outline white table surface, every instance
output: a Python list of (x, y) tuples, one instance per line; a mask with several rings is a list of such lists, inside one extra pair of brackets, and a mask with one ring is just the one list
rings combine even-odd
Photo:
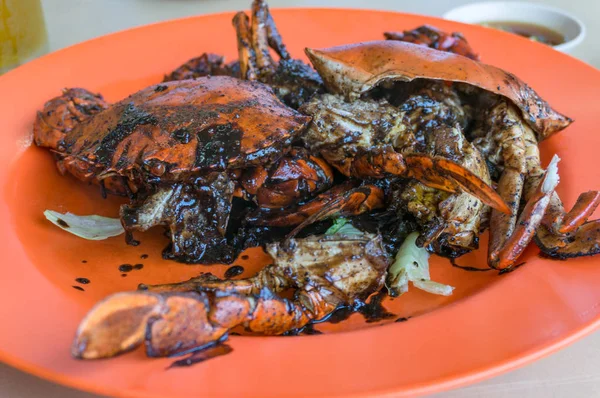
[[(102, 35), (131, 27), (185, 16), (248, 8), (251, 0), (42, 0), (48, 28), (51, 51)], [(558, 397), (600, 397), (600, 331), (553, 355), (525, 367), (468, 387), (436, 395), (440, 398), (451, 397), (484, 397), (488, 398), (521, 397), (541, 398)], [(353, 0), (317, 0), (301, 1), (270, 0), (270, 7), (327, 6), (385, 9), (440, 16), (449, 9), (472, 1), (466, 0), (371, 0), (367, 1)], [(0, 363), (0, 398), (93, 398), (99, 396), (74, 390), (48, 382)], [(588, 28), (587, 39), (572, 55), (600, 68), (600, 49), (595, 38), (600, 37), (600, 0), (530, 0), (566, 9), (581, 18)]]

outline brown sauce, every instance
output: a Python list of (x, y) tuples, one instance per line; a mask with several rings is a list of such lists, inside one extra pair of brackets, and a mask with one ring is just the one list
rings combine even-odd
[(387, 295), (385, 288), (373, 296), (372, 296), (370, 300), (363, 305), (357, 308), (357, 311), (362, 314), (365, 319), (367, 323), (377, 322), (397, 316), (389, 312), (383, 307), (382, 302)]
[(528, 38), (534, 41), (537, 41), (548, 45), (555, 46), (565, 42), (565, 37), (560, 33), (541, 25), (511, 21), (494, 21), (490, 22), (483, 22), (481, 25), (501, 30)]
[(339, 307), (334, 311), (319, 321), (313, 322), (316, 323), (327, 322), (335, 324), (342, 322), (349, 318), (353, 313), (358, 312), (364, 317), (367, 323), (377, 322), (395, 317), (396, 315), (387, 311), (383, 306), (382, 302), (387, 295), (386, 290), (382, 290), (374, 295), (367, 302), (360, 302), (352, 306), (345, 306)]
[(452, 266), (466, 271), (477, 272), (485, 272), (493, 270), (492, 268), (481, 268), (477, 267), (460, 265), (457, 263), (455, 258), (450, 258), (452, 259), (449, 259)]
[(244, 267), (237, 265), (230, 267), (226, 270), (224, 276), (226, 279), (230, 279), (237, 276), (241, 275), (244, 271)]
[(134, 265), (130, 264), (123, 264), (118, 267), (120, 268), (118, 268), (121, 273), (126, 273), (130, 272), (134, 270), (139, 270), (143, 269), (144, 265), (140, 263)]
[(133, 269), (133, 265), (129, 264), (123, 264), (118, 267), (119, 271), (124, 273), (129, 272), (131, 272)]
[(318, 322), (327, 322), (335, 324), (342, 322), (346, 320), (356, 311), (354, 307), (347, 306), (339, 307), (337, 309)]
[(225, 355), (232, 352), (232, 348), (228, 345), (224, 344), (219, 344), (215, 345), (212, 345), (204, 349), (195, 352), (183, 359), (173, 362), (168, 368), (179, 367), (188, 367), (207, 360), (213, 358), (220, 356)]
[(322, 334), (324, 333), (314, 328), (314, 324), (319, 322), (314, 322), (306, 325), (301, 328), (293, 329), (287, 331), (287, 332), (283, 333), (283, 336), (289, 336), (310, 335), (315, 335)]

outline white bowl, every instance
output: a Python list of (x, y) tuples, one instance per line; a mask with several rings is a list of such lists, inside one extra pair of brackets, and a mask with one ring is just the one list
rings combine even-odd
[(586, 32), (584, 24), (576, 17), (560, 9), (535, 3), (504, 1), (506, 2), (492, 2), (472, 3), (452, 9), (442, 16), (446, 19), (473, 24), (477, 24), (485, 22), (519, 22), (540, 25), (562, 34), (565, 38), (565, 42), (552, 47), (567, 54), (584, 40)]

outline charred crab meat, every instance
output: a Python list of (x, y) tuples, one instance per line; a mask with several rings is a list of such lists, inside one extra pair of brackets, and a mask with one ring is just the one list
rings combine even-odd
[(189, 352), (220, 342), (233, 332), (279, 335), (299, 330), (332, 314), (339, 307), (354, 307), (385, 287), (390, 295), (401, 295), (411, 285), (431, 293), (449, 295), (454, 288), (429, 280), (429, 253), (455, 258), (478, 248), (480, 234), (489, 227), (488, 266), (502, 273), (512, 269), (532, 239), (546, 255), (562, 259), (600, 253), (600, 220), (588, 221), (600, 203), (599, 191), (582, 192), (572, 210), (566, 211), (557, 193), (559, 156), (543, 168), (538, 143), (568, 127), (573, 120), (552, 108), (532, 88), (510, 72), (482, 63), (461, 33), (448, 33), (426, 24), (413, 30), (385, 33), (386, 40), (350, 44), (326, 49), (305, 49), (312, 66), (290, 56), (265, 1), (254, 0), (249, 16), (241, 11), (233, 17), (239, 58), (227, 64), (221, 55), (204, 53), (166, 75), (163, 82), (144, 89), (112, 105), (86, 89), (72, 88), (46, 103), (34, 123), (34, 143), (51, 150), (59, 171), (100, 187), (102, 194), (126, 195), (130, 202), (120, 207), (120, 220), (129, 244), (137, 244), (133, 235), (159, 225), (165, 228), (170, 242), (162, 256), (185, 263), (231, 263), (244, 248), (261, 245), (273, 261), (254, 276), (242, 279), (221, 279), (209, 273), (178, 283), (140, 286), (137, 291), (113, 294), (96, 305), (80, 324), (71, 350), (74, 357), (87, 359), (111, 357), (145, 345), (148, 356), (170, 356)]

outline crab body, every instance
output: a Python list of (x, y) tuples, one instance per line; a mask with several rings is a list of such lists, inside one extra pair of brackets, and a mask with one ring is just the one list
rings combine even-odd
[[(495, 153), (495, 164), (503, 171), (498, 182), (498, 192), (510, 209), (496, 209), (492, 211), (489, 263), (490, 267), (503, 269), (512, 267), (540, 226), (544, 226), (536, 240), (547, 254), (567, 257), (599, 253), (599, 238), (595, 222), (585, 222), (600, 202), (600, 196), (595, 190), (582, 194), (572, 212), (566, 213), (554, 189), (558, 183), (557, 157), (545, 172), (541, 166), (536, 143), (566, 128), (573, 121), (556, 111), (531, 88), (514, 75), (499, 68), (481, 63), (466, 57), (400, 41), (387, 40), (354, 44), (322, 50), (306, 50), (311, 62), (321, 76), (328, 91), (344, 97), (348, 101), (358, 101), (376, 87), (392, 87), (399, 82), (440, 81), (453, 86), (469, 101), (475, 105), (472, 111), (477, 126), (471, 136), (487, 132), (488, 136), (479, 138), (485, 153)], [(521, 209), (520, 201), (522, 195), (527, 202)]]
[(262, 164), (277, 158), (284, 148), (289, 146), (293, 137), (302, 130), (309, 119), (280, 104), (269, 88), (261, 84), (220, 76), (159, 84), (139, 91), (74, 129), (64, 138), (65, 163), (73, 162), (74, 167), (87, 167), (100, 177), (118, 175), (126, 177), (131, 181), (168, 183), (188, 180), (190, 176), (213, 171), (222, 171)]
[[(289, 149), (292, 141), (303, 129), (310, 119), (287, 107), (279, 101), (270, 88), (262, 84), (224, 76), (219, 76), (164, 83), (146, 88), (70, 127), (59, 136), (54, 130), (42, 129), (38, 120), (36, 143), (41, 146), (50, 146), (58, 158), (62, 169), (85, 181), (104, 183), (110, 181), (111, 191), (131, 193), (132, 203), (121, 207), (121, 219), (128, 234), (128, 242), (135, 243), (130, 232), (162, 224), (168, 228), (172, 243), (165, 252), (166, 257), (185, 262), (197, 263), (232, 262), (236, 256), (224, 238), (237, 180), (244, 169), (274, 165)], [(55, 107), (56, 100), (46, 105)]]

